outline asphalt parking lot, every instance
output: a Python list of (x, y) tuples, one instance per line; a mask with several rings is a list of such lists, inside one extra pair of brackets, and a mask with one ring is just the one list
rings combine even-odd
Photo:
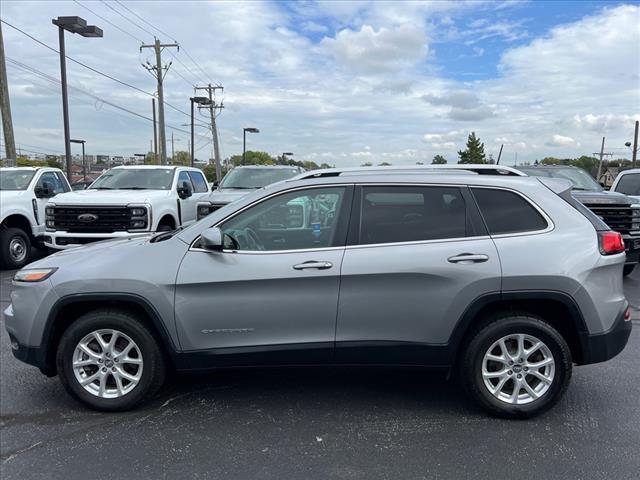
[[(49, 378), (12, 358), (8, 337), (0, 320), (0, 476), (3, 480), (47, 478), (185, 478), (278, 479), (334, 478), (347, 479), (437, 479), (444, 478), (637, 479), (640, 468), (640, 386), (640, 311), (634, 310), (634, 332), (624, 352), (608, 363), (575, 368), (572, 384), (562, 402), (544, 416), (526, 421), (506, 421), (489, 418), (466, 402), (454, 384), (437, 375), (418, 371), (367, 369), (285, 369), (237, 370), (171, 379), (168, 386), (152, 401), (135, 411), (121, 414), (101, 414), (84, 409), (65, 393), (57, 378)], [(624, 284), (631, 304), (640, 307), (640, 268)], [(0, 308), (8, 306), (12, 272), (0, 272)]]

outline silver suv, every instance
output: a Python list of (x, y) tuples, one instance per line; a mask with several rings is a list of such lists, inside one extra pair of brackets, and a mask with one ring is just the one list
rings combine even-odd
[(622, 238), (571, 196), (571, 184), (555, 179), (407, 169), (403, 170), (331, 170), (310, 172), (255, 192), (219, 210), (187, 229), (139, 238), (108, 241), (53, 255), (16, 272), (11, 303), (5, 314), (14, 355), (49, 375), (58, 374), (69, 393), (92, 408), (111, 411), (129, 409), (161, 387), (166, 371), (257, 365), (375, 364), (436, 367), (454, 371), (469, 395), (492, 414), (514, 418), (535, 415), (557, 402), (569, 384), (573, 365), (609, 360), (623, 349), (631, 332), (630, 316), (621, 281), (625, 256)]

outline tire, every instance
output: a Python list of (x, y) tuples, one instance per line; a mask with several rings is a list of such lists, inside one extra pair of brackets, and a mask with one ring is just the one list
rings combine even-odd
[(29, 236), (22, 229), (16, 228), (7, 228), (0, 230), (0, 262), (3, 268), (8, 269), (19, 269), (28, 263), (31, 255), (31, 242)]
[[(504, 418), (527, 418), (540, 414), (553, 406), (562, 396), (568, 387), (572, 372), (572, 361), (570, 349), (560, 333), (541, 319), (532, 316), (515, 314), (496, 318), (485, 324), (474, 333), (462, 353), (458, 374), (466, 393), (480, 406), (492, 415)], [(506, 337), (505, 345), (510, 355), (515, 355), (519, 335), (522, 335), (524, 348), (531, 349), (537, 340), (543, 345), (531, 352), (522, 364), (517, 357), (511, 366), (499, 342)], [(513, 396), (516, 382), (525, 382), (535, 395), (526, 390), (524, 385), (518, 389), (517, 398)], [(492, 393), (487, 385), (483, 376), (483, 368), (494, 377), (486, 379), (497, 393)], [(529, 365), (547, 361), (552, 358), (553, 365), (535, 368)], [(505, 358), (505, 361), (493, 361), (484, 357), (488, 353)], [(532, 375), (534, 370), (542, 377), (547, 377), (544, 382), (537, 376)], [(499, 383), (503, 381), (503, 386), (498, 391)], [(498, 376), (501, 371), (507, 374)]]
[(627, 276), (631, 274), (634, 270), (637, 264), (627, 264), (629, 265), (624, 265), (623, 274), (623, 276)]
[[(58, 345), (56, 360), (57, 370), (64, 387), (72, 396), (92, 409), (103, 411), (125, 411), (150, 398), (163, 384), (166, 372), (164, 358), (158, 341), (145, 325), (134, 316), (125, 311), (104, 309), (92, 311), (80, 317), (69, 326), (62, 336)], [(109, 348), (101, 348), (95, 335), (97, 331), (104, 342), (109, 343), (114, 338), (108, 334), (115, 331), (119, 332), (112, 351), (117, 353), (109, 355)], [(93, 353), (92, 357), (76, 349), (82, 341)], [(92, 364), (74, 370), (73, 360), (81, 360)], [(80, 384), (80, 378), (94, 377), (99, 376), (85, 387)], [(132, 341), (134, 345), (126, 355), (123, 353)], [(135, 382), (125, 378), (126, 373), (131, 378), (138, 378)], [(120, 383), (117, 382), (116, 376), (120, 377)], [(104, 385), (99, 379), (105, 378)]]

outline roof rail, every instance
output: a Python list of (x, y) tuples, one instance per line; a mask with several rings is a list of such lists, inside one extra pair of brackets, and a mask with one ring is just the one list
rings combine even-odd
[(375, 173), (379, 174), (390, 173), (414, 173), (418, 174), (425, 173), (445, 173), (450, 174), (467, 173), (473, 173), (483, 175), (527, 176), (526, 174), (512, 167), (488, 164), (456, 164), (454, 165), (438, 165), (404, 166), (352, 167), (323, 169), (310, 171), (292, 178), (291, 180), (299, 180), (315, 178), (334, 177), (349, 174)]

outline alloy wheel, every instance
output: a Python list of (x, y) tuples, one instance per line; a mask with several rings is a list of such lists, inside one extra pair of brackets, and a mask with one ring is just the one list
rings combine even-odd
[(485, 353), (482, 362), (482, 377), (485, 386), (494, 397), (503, 402), (514, 405), (521, 405), (530, 403), (540, 398), (546, 394), (554, 380), (556, 367), (554, 358), (548, 346), (539, 339), (531, 335), (519, 333), (505, 336), (493, 343)]
[(92, 332), (84, 336), (76, 346), (72, 360), (72, 367), (76, 379), (85, 391), (100, 398), (119, 398), (131, 392), (139, 383), (142, 377), (143, 369), (143, 358), (139, 347), (129, 336), (120, 331), (112, 329), (100, 329)]

